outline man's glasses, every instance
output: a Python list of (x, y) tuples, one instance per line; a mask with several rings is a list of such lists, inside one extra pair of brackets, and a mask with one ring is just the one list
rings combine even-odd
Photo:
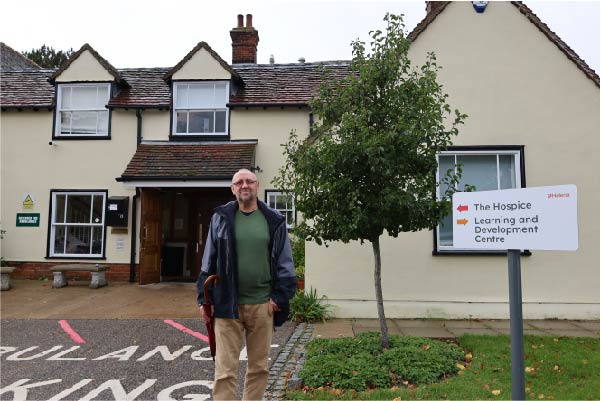
[(239, 180), (237, 181), (232, 183), (233, 186), (238, 187), (242, 186), (245, 182), (246, 184), (246, 185), (250, 186), (258, 182), (256, 181), (258, 180)]

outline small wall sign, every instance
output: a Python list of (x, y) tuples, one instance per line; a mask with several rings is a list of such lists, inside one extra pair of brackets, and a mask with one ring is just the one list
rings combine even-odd
[(23, 198), (22, 205), (23, 210), (33, 210), (33, 209), (35, 205), (35, 200), (34, 195), (27, 193), (23, 194)]
[(16, 218), (16, 227), (39, 227), (40, 221), (40, 213), (17, 213)]

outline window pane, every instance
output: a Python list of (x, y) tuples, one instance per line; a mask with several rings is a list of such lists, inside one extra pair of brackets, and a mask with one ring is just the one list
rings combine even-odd
[(214, 116), (214, 112), (189, 112), (189, 133), (209, 133), (213, 132)]
[(274, 194), (268, 194), (268, 198), (267, 202), (270, 207), (272, 208), (276, 208), (276, 195)]
[(61, 134), (70, 134), (71, 132), (71, 112), (62, 112), (60, 113), (61, 121)]
[(227, 104), (228, 97), (226, 92), (227, 86), (224, 82), (220, 84), (216, 84), (215, 87), (215, 96), (214, 107), (216, 108), (220, 108), (225, 107), (226, 102)]
[(101, 112), (97, 112), (98, 119), (97, 126), (97, 134), (102, 135), (108, 135), (108, 131), (109, 113), (108, 111), (99, 111)]
[(186, 133), (187, 131), (187, 119), (188, 113), (186, 112), (177, 112), (176, 119), (177, 117), (176, 128), (176, 133)]
[(287, 225), (293, 225), (294, 223), (294, 213), (291, 211), (287, 211), (285, 215), (286, 217), (286, 221)]
[(57, 223), (61, 223), (65, 222), (65, 200), (66, 196), (64, 195), (56, 195), (55, 200), (55, 213), (54, 222)]
[(55, 233), (54, 242), (54, 251), (52, 251), (56, 254), (61, 254), (65, 253), (65, 227), (63, 226), (59, 226), (54, 228)]
[(225, 133), (226, 131), (226, 111), (216, 111), (215, 114), (215, 132), (218, 133)]
[(211, 85), (189, 85), (189, 103), (187, 108), (192, 109), (215, 108), (214, 97), (214, 87), (211, 83)]
[(93, 208), (92, 223), (97, 224), (98, 224), (102, 223), (103, 219), (103, 201), (104, 197), (101, 195), (94, 195), (93, 198)]
[(462, 189), (466, 183), (467, 184), (475, 186), (477, 191), (496, 190), (498, 189), (497, 173), (497, 155), (459, 155), (457, 158), (457, 163), (462, 165), (463, 170), (462, 177), (459, 184), (459, 189)]
[[(441, 183), (444, 179), (448, 170), (450, 169), (452, 173), (455, 171), (455, 155), (439, 155), (439, 178)], [(439, 189), (441, 197), (445, 193), (448, 188), (448, 185), (441, 185)]]
[(95, 86), (86, 86), (82, 87), (72, 87), (71, 108), (74, 109), (97, 109), (97, 96), (98, 88)]
[(280, 210), (281, 211), (286, 209), (286, 196), (284, 195), (278, 195), (277, 198), (276, 205), (276, 209)]
[(516, 188), (515, 160), (515, 157), (512, 155), (500, 155), (499, 160), (500, 189), (507, 189)]
[(87, 226), (69, 226), (67, 232), (67, 240), (66, 254), (90, 254), (90, 241), (91, 227)]
[(97, 118), (97, 112), (91, 111), (79, 111), (75, 112), (72, 112), (72, 125), (71, 129), (72, 133), (79, 134), (96, 134)]
[(110, 96), (110, 86), (108, 85), (100, 85), (97, 90), (96, 107), (94, 107), (98, 110), (102, 110), (106, 109), (106, 104), (107, 106)]
[(92, 230), (92, 248), (91, 253), (94, 254), (100, 255), (102, 254), (103, 232), (103, 228), (101, 227), (93, 227)]
[(175, 108), (188, 108), (188, 89), (187, 85), (176, 85), (176, 91)]
[(67, 223), (90, 223), (91, 199), (91, 195), (69, 195), (68, 198)]
[(71, 87), (61, 87), (61, 105), (62, 109), (70, 109), (72, 104), (71, 99)]
[(439, 226), (439, 246), (453, 246), (452, 238), (453, 240), (452, 212), (444, 218)]

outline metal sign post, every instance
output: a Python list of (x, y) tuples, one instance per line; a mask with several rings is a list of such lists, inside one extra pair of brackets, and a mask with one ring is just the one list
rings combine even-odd
[(520, 249), (543, 250), (578, 250), (577, 188), (573, 185), (554, 186), (490, 191), (454, 193), (453, 198), (453, 245), (457, 248), (467, 250), (507, 250), (508, 258), (510, 325), (512, 400), (525, 400), (525, 383), (524, 354)]
[(522, 304), (521, 283), (521, 275), (520, 250), (514, 249), (510, 249), (508, 252), (509, 294), (510, 312), (510, 328), (511, 362), (512, 396), (512, 400), (525, 400), (525, 386), (524, 353)]

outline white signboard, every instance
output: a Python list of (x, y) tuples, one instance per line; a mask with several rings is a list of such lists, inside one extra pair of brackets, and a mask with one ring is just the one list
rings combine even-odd
[(554, 186), (475, 192), (458, 192), (453, 195), (453, 244), (455, 248), (478, 249), (500, 249), (574, 250), (578, 248), (577, 204), (577, 189), (575, 185)]

